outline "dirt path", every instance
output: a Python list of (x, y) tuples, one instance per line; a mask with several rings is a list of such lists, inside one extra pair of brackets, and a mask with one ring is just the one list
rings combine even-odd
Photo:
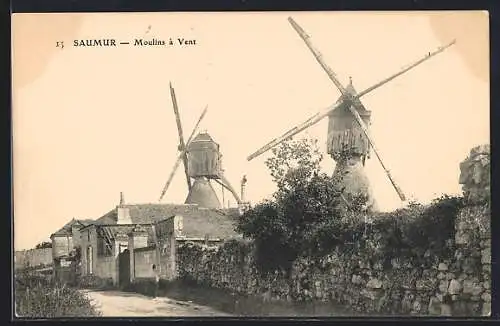
[(93, 302), (102, 313), (102, 317), (157, 317), (161, 316), (166, 317), (180, 317), (225, 316), (229, 316), (229, 314), (215, 310), (209, 307), (198, 305), (188, 301), (181, 301), (170, 299), (165, 297), (155, 298), (148, 297), (140, 294), (116, 291), (95, 291), (85, 290), (84, 292)]

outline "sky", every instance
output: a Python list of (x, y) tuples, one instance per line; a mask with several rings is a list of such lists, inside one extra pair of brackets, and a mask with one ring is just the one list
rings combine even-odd
[[(442, 194), (460, 194), (459, 163), (464, 160), (472, 147), (489, 142), (489, 57), (488, 14), (484, 12), (304, 12), (226, 13), (157, 13), (17, 14), (13, 15), (13, 107), (14, 245), (16, 250), (32, 248), (73, 218), (97, 218), (116, 206), (123, 191), (126, 203), (157, 203), (161, 190), (177, 158), (178, 135), (169, 90), (169, 81), (175, 89), (186, 139), (204, 108), (208, 104), (208, 111), (199, 129), (206, 130), (220, 145), (227, 178), (238, 191), (242, 176), (247, 175), (246, 196), (253, 204), (271, 196), (275, 188), (264, 162), (269, 152), (249, 162), (245, 158), (269, 141), (337, 100), (340, 94), (286, 19), (291, 15), (307, 34), (345, 86), (351, 76), (359, 92), (455, 38), (457, 44), (411, 71), (363, 97), (362, 102), (372, 113), (371, 133), (387, 167), (409, 199), (427, 202)], [(193, 46), (88, 48), (72, 47), (73, 39), (109, 38), (133, 42), (134, 38), (165, 40), (180, 38), (197, 40)], [(389, 211), (403, 206), (374, 155), (365, 165), (380, 209)], [(181, 165), (162, 202), (183, 203), (188, 192)], [(326, 152), (327, 119), (297, 137), (316, 137)], [(334, 161), (326, 155), (321, 169), (328, 174), (333, 173)], [(226, 190), (225, 205), (236, 205)], [(65, 48), (55, 47), (58, 41), (64, 41)], [(221, 198), (220, 186), (214, 184)]]

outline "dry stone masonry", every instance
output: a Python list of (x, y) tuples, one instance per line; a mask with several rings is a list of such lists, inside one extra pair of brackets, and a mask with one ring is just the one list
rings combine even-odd
[(470, 152), (469, 156), (460, 164), (460, 177), (459, 182), (463, 187), (464, 197), (473, 202), (479, 202), (489, 200), (490, 196), (490, 145), (482, 145), (473, 148)]
[(246, 296), (251, 295), (260, 296), (262, 300), (313, 301), (332, 302), (350, 307), (352, 311), (377, 315), (489, 316), (491, 312), (491, 245), (489, 179), (489, 146), (480, 146), (473, 149), (467, 159), (461, 164), (460, 182), (463, 186), (466, 204), (457, 214), (451, 237), (445, 241), (444, 247), (436, 251), (430, 244), (429, 248), (411, 247), (392, 255), (378, 254), (396, 230), (371, 228), (359, 243), (344, 246), (340, 245), (327, 256), (320, 259), (302, 258), (295, 262), (290, 276), (277, 272), (262, 276), (256, 266), (253, 242), (231, 241), (218, 248), (188, 243), (178, 249), (179, 277), (193, 280), (202, 285), (229, 290)]

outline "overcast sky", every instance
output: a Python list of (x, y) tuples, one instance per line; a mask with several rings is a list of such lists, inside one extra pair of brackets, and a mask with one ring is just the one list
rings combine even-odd
[[(345, 85), (351, 75), (355, 88), (360, 91), (456, 37), (457, 45), (364, 97), (363, 102), (372, 113), (372, 134), (386, 164), (409, 199), (427, 202), (443, 193), (459, 194), (459, 165), (472, 147), (489, 141), (488, 17), (486, 13), (322, 13), (258, 13), (52, 14), (48, 15), (16, 14), (13, 19), (13, 96), (15, 249), (31, 248), (73, 218), (98, 218), (118, 204), (121, 190), (127, 203), (156, 203), (177, 156), (178, 137), (168, 86), (170, 81), (174, 84), (186, 139), (206, 104), (209, 110), (200, 129), (206, 129), (220, 145), (227, 177), (238, 191), (242, 175), (247, 174), (247, 198), (255, 203), (271, 195), (275, 189), (264, 163), (267, 153), (247, 163), (246, 157), (267, 142), (336, 100), (340, 94), (286, 19), (291, 15), (311, 36), (313, 42)], [(187, 47), (156, 47), (76, 48), (71, 45), (73, 39), (106, 38), (128, 41), (141, 37), (165, 40), (179, 38), (196, 39), (196, 45)], [(403, 205), (374, 156), (366, 166), (380, 209), (391, 210)], [(163, 201), (182, 204), (188, 191), (181, 166)], [(301, 135), (318, 138), (326, 152), (326, 119)], [(333, 172), (334, 162), (325, 156), (323, 170), (329, 174)], [(56, 41), (64, 41), (64, 49), (55, 48)], [(224, 199), (235, 203), (226, 190)]]

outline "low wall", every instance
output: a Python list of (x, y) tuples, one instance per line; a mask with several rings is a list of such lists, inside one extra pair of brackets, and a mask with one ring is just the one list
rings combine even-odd
[(152, 265), (157, 264), (156, 253), (156, 249), (150, 247), (146, 248), (142, 248), (134, 250), (135, 268), (135, 279), (148, 278), (154, 278), (155, 274)]
[(116, 258), (113, 256), (100, 256), (102, 257), (98, 257), (98, 261), (96, 265), (96, 268), (94, 272), (95, 275), (103, 279), (108, 279), (112, 278), (113, 280), (116, 276), (116, 272), (117, 264)]
[(23, 268), (28, 266), (31, 267), (43, 265), (49, 265), (53, 263), (52, 254), (52, 248), (43, 248), (41, 249), (34, 249), (19, 251), (15, 251), (15, 268)]

